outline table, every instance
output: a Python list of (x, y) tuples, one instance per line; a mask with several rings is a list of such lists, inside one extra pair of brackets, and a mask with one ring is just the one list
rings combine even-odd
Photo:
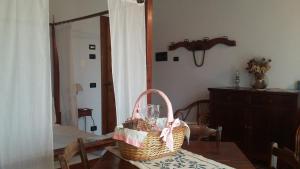
[[(247, 158), (241, 151), (237, 146), (235, 143), (229, 142), (221, 142), (219, 146), (217, 148), (216, 142), (215, 142), (193, 141), (195, 142), (192, 142), (188, 145), (185, 143), (182, 148), (197, 154), (199, 154), (205, 157), (216, 161), (230, 166), (239, 169), (255, 169), (255, 168)], [(93, 169), (103, 169), (101, 168), (110, 169), (136, 169), (138, 168), (134, 166), (124, 160), (121, 159), (109, 152), (107, 152), (104, 156), (104, 157), (100, 159), (94, 164)]]
[(94, 109), (86, 108), (78, 108), (78, 118), (84, 117), (85, 119), (84, 118), (85, 131), (86, 133), (86, 117), (88, 116), (92, 117), (92, 110)]

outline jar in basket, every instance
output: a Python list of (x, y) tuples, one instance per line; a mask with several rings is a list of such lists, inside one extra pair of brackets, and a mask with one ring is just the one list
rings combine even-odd
[(151, 124), (151, 125), (153, 128), (156, 124), (157, 118), (159, 117), (160, 111), (160, 106), (158, 105), (148, 104), (144, 113), (144, 116), (147, 123)]

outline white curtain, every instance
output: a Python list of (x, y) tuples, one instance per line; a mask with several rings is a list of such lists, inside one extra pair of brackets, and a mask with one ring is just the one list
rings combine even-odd
[(0, 80), (1, 78), (0, 88), (0, 169), (53, 169), (53, 144), (52, 121), (52, 113), (51, 84), (50, 80), (51, 74), (50, 62), (49, 33), (49, 21), (48, 10), (49, 12), (48, 0), (0, 0)]
[(74, 78), (74, 64), (75, 66), (74, 60), (74, 56), (72, 55), (71, 48), (71, 37), (72, 25), (70, 24), (62, 24), (64, 25), (59, 25), (55, 27), (56, 33), (56, 41), (59, 59), (60, 79), (60, 95), (62, 123), (64, 125), (68, 125), (77, 126), (78, 122), (77, 97), (76, 92), (76, 86)]
[(138, 4), (136, 0), (108, 0), (109, 15), (110, 21), (112, 60), (113, 83), (114, 83), (115, 98), (117, 115), (117, 124), (123, 123), (131, 114), (135, 101), (140, 93), (146, 90), (146, 52), (145, 29), (145, 9), (144, 4)]

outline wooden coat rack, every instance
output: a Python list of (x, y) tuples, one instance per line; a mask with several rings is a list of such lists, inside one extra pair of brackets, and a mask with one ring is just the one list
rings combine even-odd
[[(236, 46), (236, 41), (232, 40), (230, 40), (229, 40), (226, 36), (222, 37), (211, 39), (207, 38), (207, 37), (202, 40), (192, 41), (190, 41), (187, 39), (183, 41), (175, 43), (170, 43), (172, 44), (168, 47), (170, 51), (175, 50), (181, 47), (183, 47), (192, 52), (193, 52), (194, 62), (197, 67), (199, 67), (203, 66), (205, 58), (206, 50), (208, 50), (218, 44), (222, 44), (228, 46)], [(202, 59), (200, 64), (198, 63), (195, 55), (196, 51), (203, 51)]]

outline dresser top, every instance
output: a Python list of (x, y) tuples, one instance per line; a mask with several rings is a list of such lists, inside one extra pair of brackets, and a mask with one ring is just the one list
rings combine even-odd
[(265, 93), (288, 94), (300, 94), (300, 91), (298, 90), (292, 90), (276, 88), (259, 89), (248, 88), (244, 87), (234, 88), (236, 87), (221, 87), (217, 88), (208, 88), (209, 91), (214, 91), (218, 90), (227, 91), (246, 92), (261, 93)]

